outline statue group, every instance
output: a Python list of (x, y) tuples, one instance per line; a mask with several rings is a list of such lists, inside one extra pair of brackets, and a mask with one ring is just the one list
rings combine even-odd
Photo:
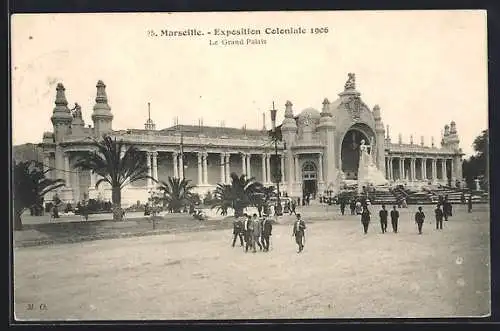
[(359, 163), (358, 174), (358, 192), (362, 191), (363, 186), (373, 185), (374, 186), (386, 185), (388, 182), (383, 173), (376, 167), (370, 154), (371, 152), (371, 146), (365, 145), (365, 140), (361, 140), (360, 147)]

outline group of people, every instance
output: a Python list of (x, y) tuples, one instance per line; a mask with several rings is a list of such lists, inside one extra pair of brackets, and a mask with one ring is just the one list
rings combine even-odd
[[(390, 215), (392, 228), (394, 233), (398, 233), (398, 224), (400, 215), (395, 204), (390, 214), (383, 203), (379, 212), (379, 216), (382, 233), (387, 232), (388, 218)], [(434, 211), (436, 223), (436, 230), (443, 230), (443, 219), (448, 222), (448, 218), (452, 215), (452, 204), (445, 198), (439, 201)], [(422, 207), (420, 205), (414, 216), (415, 223), (417, 224), (418, 233), (422, 235), (423, 224), (426, 217)], [(361, 222), (363, 226), (364, 234), (367, 234), (371, 216), (370, 212), (367, 205), (363, 205), (363, 209), (361, 215)]]
[[(260, 251), (268, 252), (270, 247), (270, 238), (272, 235), (273, 221), (265, 214), (261, 219), (255, 214), (251, 215), (244, 214), (242, 218), (236, 217), (233, 222), (233, 232), (232, 247), (234, 247), (238, 238), (239, 238), (241, 247), (244, 247), (246, 253), (251, 249), (253, 253), (257, 253), (257, 245)], [(298, 253), (303, 251), (305, 244), (305, 236), (306, 224), (302, 219), (300, 214), (296, 214), (296, 220), (294, 223), (292, 234), (298, 246)]]
[(259, 219), (257, 214), (250, 215), (244, 214), (243, 219), (239, 217), (235, 217), (233, 224), (233, 234), (232, 247), (234, 247), (237, 239), (239, 238), (241, 246), (244, 247), (246, 253), (250, 248), (255, 254), (256, 250), (256, 246), (259, 246), (260, 251), (269, 252), (270, 242), (270, 238), (272, 234), (272, 220), (266, 215)]

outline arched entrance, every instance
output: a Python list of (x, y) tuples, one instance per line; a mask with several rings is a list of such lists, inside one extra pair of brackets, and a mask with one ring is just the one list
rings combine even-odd
[(309, 196), (314, 199), (316, 195), (317, 191), (317, 168), (314, 162), (310, 161), (306, 161), (302, 167), (302, 177), (303, 183), (302, 187), (303, 191), (303, 197)]
[(365, 124), (355, 124), (347, 131), (343, 138), (341, 146), (341, 168), (344, 173), (347, 180), (357, 180), (359, 163), (359, 148), (361, 140), (365, 140), (366, 145), (370, 145), (370, 138), (374, 139), (374, 136), (370, 127)]

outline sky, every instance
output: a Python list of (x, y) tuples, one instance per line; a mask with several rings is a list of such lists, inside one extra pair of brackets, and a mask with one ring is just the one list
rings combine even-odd
[[(13, 15), (11, 26), (12, 122), (13, 144), (40, 142), (44, 131), (52, 131), (51, 117), (54, 106), (57, 82), (64, 83), (70, 109), (77, 101), (81, 106), (85, 124), (92, 124), (91, 115), (95, 100), (97, 80), (104, 80), (113, 116), (113, 129), (143, 128), (148, 115), (147, 102), (151, 102), (151, 116), (158, 130), (172, 125), (176, 116), (180, 124), (197, 125), (201, 117), (205, 126), (218, 126), (223, 121), (227, 127), (263, 128), (263, 112), (269, 129), (270, 125), (269, 110), (274, 102), (278, 110), (278, 121), (282, 121), (286, 100), (292, 101), (295, 115), (309, 106), (321, 110), (324, 97), (333, 102), (343, 90), (349, 72), (356, 73), (356, 87), (365, 103), (372, 109), (375, 104), (379, 104), (384, 125), (389, 125), (392, 141), (401, 133), (407, 143), (411, 134), (417, 143), (423, 135), (427, 146), (433, 136), (437, 144), (445, 124), (455, 120), (462, 150), (468, 155), (473, 152), (472, 142), (488, 125), (487, 52), (486, 11), (383, 11), (315, 12), (206, 13), (50, 14)], [(328, 33), (281, 35), (265, 35), (265, 28), (319, 28)], [(216, 36), (213, 29), (230, 30), (242, 28), (260, 29), (263, 34), (256, 36)], [(170, 37), (160, 36), (162, 29), (174, 30), (197, 29), (203, 32), (203, 36)], [(221, 46), (222, 41), (242, 39), (265, 39), (267, 44)], [(159, 37), (147, 35), (152, 29)], [(209, 45), (217, 40), (220, 45)]]

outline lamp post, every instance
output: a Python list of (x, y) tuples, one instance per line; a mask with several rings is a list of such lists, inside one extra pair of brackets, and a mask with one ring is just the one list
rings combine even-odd
[(277, 188), (277, 203), (275, 207), (275, 215), (279, 217), (282, 213), (282, 209), (280, 195), (280, 186), (279, 186), (281, 178), (281, 167), (280, 162), (277, 162), (278, 158), (278, 150), (277, 146), (278, 138), (276, 127), (276, 119), (277, 111), (274, 106), (274, 101), (273, 103), (273, 107), (270, 111), (271, 115), (272, 127), (272, 139), (274, 140), (276, 168), (275, 175), (276, 184)]

